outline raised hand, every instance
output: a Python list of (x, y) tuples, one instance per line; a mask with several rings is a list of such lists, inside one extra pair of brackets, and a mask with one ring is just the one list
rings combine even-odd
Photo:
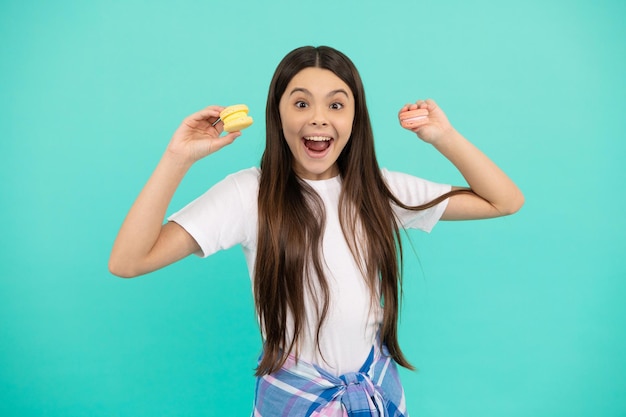
[(408, 112), (420, 109), (428, 111), (424, 118), (416, 121), (412, 127), (411, 124), (403, 124), (404, 127), (413, 132), (421, 139), (426, 142), (434, 145), (448, 135), (454, 131), (454, 129), (448, 120), (442, 109), (431, 98), (424, 100), (419, 100), (412, 104), (407, 104), (403, 106), (399, 113), (400, 118)]
[(231, 143), (242, 134), (239, 132), (234, 132), (221, 136), (223, 129), (223, 123), (220, 121), (215, 123), (219, 118), (219, 113), (225, 108), (221, 106), (212, 105), (185, 118), (173, 135), (167, 149), (167, 152), (186, 163), (192, 163), (217, 151), (227, 145)]

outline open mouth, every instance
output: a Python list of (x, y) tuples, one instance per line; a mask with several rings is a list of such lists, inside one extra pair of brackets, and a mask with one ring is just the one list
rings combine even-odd
[(308, 136), (303, 138), (304, 145), (310, 155), (315, 156), (323, 156), (330, 147), (334, 139), (330, 137), (322, 136)]

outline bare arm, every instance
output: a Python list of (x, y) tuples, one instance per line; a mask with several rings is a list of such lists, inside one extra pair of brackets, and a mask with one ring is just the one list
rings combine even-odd
[(198, 244), (183, 228), (174, 223), (163, 224), (167, 209), (176, 190), (185, 175), (194, 162), (212, 153), (233, 142), (241, 133), (235, 132), (220, 137), (224, 124), (211, 125), (218, 119), (222, 106), (209, 106), (185, 119), (174, 134), (167, 149), (156, 168), (129, 211), (121, 227), (113, 246), (109, 261), (109, 270), (115, 275), (122, 277), (133, 277), (153, 271), (185, 257), (199, 249)]
[[(513, 214), (521, 208), (524, 202), (523, 194), (515, 184), (496, 164), (452, 127), (444, 113), (433, 100), (429, 99), (404, 106), (400, 112), (420, 108), (428, 110), (428, 122), (412, 130), (424, 141), (431, 144), (455, 166), (465, 178), (472, 193), (455, 195), (451, 197), (447, 207), (442, 217), (443, 220), (460, 220), (490, 218)], [(465, 187), (453, 187), (457, 189)]]

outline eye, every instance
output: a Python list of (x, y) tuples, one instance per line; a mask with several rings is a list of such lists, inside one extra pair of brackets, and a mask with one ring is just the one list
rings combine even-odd
[(330, 104), (330, 108), (334, 110), (339, 110), (343, 108), (345, 106), (341, 103), (337, 102)]
[(309, 105), (307, 103), (301, 100), (300, 100), (295, 103), (296, 108), (305, 108)]

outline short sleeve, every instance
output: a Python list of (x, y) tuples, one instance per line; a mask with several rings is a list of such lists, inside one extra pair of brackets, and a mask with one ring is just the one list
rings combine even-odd
[(201, 248), (201, 252), (198, 256), (206, 257), (220, 250), (227, 249), (238, 244), (249, 245), (256, 239), (257, 205), (259, 170), (254, 167), (228, 176), (203, 194), (180, 210), (168, 217), (168, 221), (175, 222), (185, 229), (196, 241)]
[[(407, 174), (390, 171), (383, 169), (381, 172), (391, 192), (403, 203), (410, 206), (415, 206), (427, 203), (444, 194), (451, 190), (451, 185), (432, 182), (424, 179)], [(440, 219), (443, 214), (448, 203), (447, 199), (442, 202), (429, 209), (419, 211), (407, 210), (394, 205), (394, 211), (401, 225), (406, 228), (413, 228), (422, 230), (429, 233), (435, 225)]]

